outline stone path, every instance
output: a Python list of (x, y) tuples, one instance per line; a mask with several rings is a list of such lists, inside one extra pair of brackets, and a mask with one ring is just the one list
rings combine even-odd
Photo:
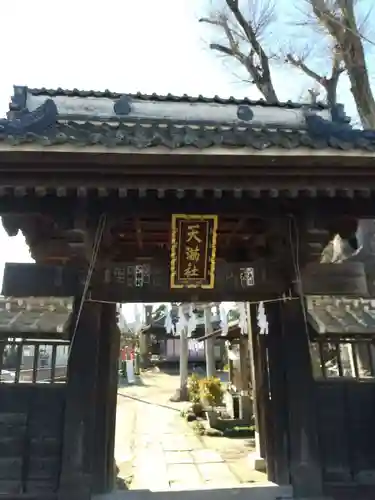
[(123, 388), (119, 390), (116, 442), (116, 459), (119, 469), (119, 476), (127, 481), (131, 490), (165, 491), (210, 489), (215, 488), (238, 488), (266, 481), (266, 475), (250, 470), (247, 455), (251, 451), (246, 440), (223, 438), (202, 437), (195, 435), (192, 428), (180, 417), (180, 411), (183, 405), (169, 402), (169, 398), (178, 385), (178, 377), (157, 373), (143, 375), (144, 385)]

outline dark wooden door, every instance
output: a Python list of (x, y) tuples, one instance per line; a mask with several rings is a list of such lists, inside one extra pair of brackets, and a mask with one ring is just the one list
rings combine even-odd
[(364, 487), (371, 492), (375, 499), (375, 364), (373, 341), (372, 337), (342, 338), (327, 338), (321, 337), (312, 344), (312, 355), (317, 360), (314, 377), (317, 406), (317, 417), (320, 455), (322, 464), (324, 482), (330, 490), (336, 486), (342, 491), (346, 489), (353, 494), (353, 488), (358, 487), (358, 491)]
[(267, 359), (268, 393), (265, 403), (266, 443), (266, 451), (268, 474), (270, 480), (279, 484), (292, 485), (296, 498), (317, 498), (323, 494), (323, 486), (316, 428), (314, 388), (310, 359), (309, 343), (304, 324), (300, 301), (278, 302), (265, 304), (268, 324), (268, 332), (264, 343), (265, 349), (263, 356)]
[[(66, 343), (57, 343), (46, 345), (45, 341), (10, 342), (6, 339), (1, 361), (0, 390), (0, 498), (54, 498), (58, 490), (61, 464), (62, 437), (66, 392), (66, 367), (63, 362)], [(13, 352), (13, 360), (9, 354)]]
[(264, 451), (267, 467), (268, 479), (278, 484), (290, 484), (289, 457), (288, 412), (286, 390), (285, 357), (283, 351), (283, 339), (280, 327), (281, 321), (281, 310), (278, 304), (266, 304), (268, 328), (258, 331), (258, 350), (255, 360), (258, 380), (261, 380), (258, 396), (258, 408), (261, 446)]

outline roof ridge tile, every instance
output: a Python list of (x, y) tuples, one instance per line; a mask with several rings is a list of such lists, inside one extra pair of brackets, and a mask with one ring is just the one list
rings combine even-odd
[[(283, 102), (268, 102), (263, 99), (253, 100), (247, 97), (239, 98), (233, 96), (225, 97), (221, 97), (217, 95), (209, 97), (201, 95), (193, 96), (187, 94), (177, 95), (171, 93), (165, 94), (134, 92), (136, 93), (125, 93), (113, 92), (109, 90), (100, 91), (94, 90), (65, 89), (61, 88), (52, 89), (48, 89), (44, 87), (40, 88), (31, 88), (27, 87), (27, 91), (33, 95), (46, 95), (50, 97), (62, 96), (77, 97), (88, 97), (117, 99), (125, 95), (136, 99), (147, 100), (183, 102), (188, 102), (228, 104), (233, 104), (237, 105), (241, 104), (256, 105), (267, 107), (276, 106), (282, 108), (298, 109), (306, 107), (306, 103), (298, 103), (290, 100)], [(308, 104), (311, 109), (330, 109), (325, 103)]]

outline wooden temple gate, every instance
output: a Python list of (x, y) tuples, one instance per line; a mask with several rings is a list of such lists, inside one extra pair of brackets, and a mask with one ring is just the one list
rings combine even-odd
[[(317, 498), (343, 490), (355, 496), (364, 485), (374, 494), (372, 447), (375, 431), (371, 426), (375, 386), (370, 375), (365, 380), (358, 370), (353, 379), (331, 380), (313, 371), (313, 348), (329, 338), (318, 335), (311, 311), (306, 307), (306, 296), (374, 297), (372, 260), (359, 253), (354, 261), (334, 264), (320, 264), (322, 252), (337, 233), (345, 242), (354, 242), (359, 218), (374, 218), (374, 134), (352, 130), (340, 108), (266, 105), (245, 100), (199, 99), (103, 93), (51, 91), (16, 87), (7, 120), (0, 120), (0, 211), (6, 231), (12, 236), (22, 229), (36, 264), (8, 264), (4, 274), (3, 295), (14, 298), (37, 297), (74, 298), (74, 305), (66, 328), (69, 353), (66, 384), (0, 383), (0, 429), (11, 429), (23, 444), (20, 479), (16, 485), (9, 476), (9, 456), (0, 457), (0, 493), (12, 499), (16, 491), (20, 498), (89, 499), (92, 494), (109, 491), (114, 487), (114, 442), (119, 334), (116, 324), (116, 303), (175, 301), (191, 302), (222, 301), (265, 301), (269, 333), (254, 336), (260, 426), (269, 479), (280, 484), (292, 484), (295, 498)], [(44, 404), (54, 405), (53, 413), (48, 412), (50, 435), (55, 447), (53, 473), (38, 485), (26, 472), (34, 458), (30, 450), (40, 430), (31, 423), (44, 421)], [(375, 332), (364, 335), (370, 345)], [(336, 343), (345, 338), (335, 335)], [(55, 342), (64, 338), (55, 334)]]

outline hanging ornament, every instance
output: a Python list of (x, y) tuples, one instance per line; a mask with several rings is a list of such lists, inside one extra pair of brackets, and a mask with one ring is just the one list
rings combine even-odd
[(246, 312), (245, 303), (241, 302), (237, 304), (240, 316), (239, 319), (239, 326), (243, 335), (245, 335), (248, 334), (248, 320)]
[(260, 302), (258, 307), (257, 318), (259, 330), (260, 335), (261, 334), (267, 334), (268, 332), (268, 324), (265, 310), (264, 303)]
[(134, 318), (135, 316), (134, 326), (135, 332), (139, 332), (141, 329), (143, 325), (141, 315), (142, 317), (138, 302), (137, 304), (136, 302), (134, 305)]
[(227, 318), (228, 312), (226, 308), (225, 309), (224, 303), (221, 303), (220, 306), (219, 310), (220, 314), (220, 321), (221, 335), (225, 336), (228, 332), (228, 316)]
[(187, 323), (188, 337), (191, 337), (192, 333), (196, 330), (197, 326), (197, 322), (196, 317), (194, 313), (194, 309), (193, 304), (190, 304), (189, 310)]
[(178, 321), (176, 325), (176, 333), (177, 335), (181, 335), (183, 329), (187, 327), (188, 325), (188, 323), (185, 312), (185, 307), (182, 305), (180, 305), (178, 311)]
[(174, 332), (174, 325), (172, 319), (172, 307), (170, 303), (167, 303), (165, 306), (165, 318), (164, 325), (165, 329), (168, 334), (173, 334)]
[(173, 324), (170, 311), (166, 315), (164, 325), (165, 329), (168, 334), (173, 334)]

